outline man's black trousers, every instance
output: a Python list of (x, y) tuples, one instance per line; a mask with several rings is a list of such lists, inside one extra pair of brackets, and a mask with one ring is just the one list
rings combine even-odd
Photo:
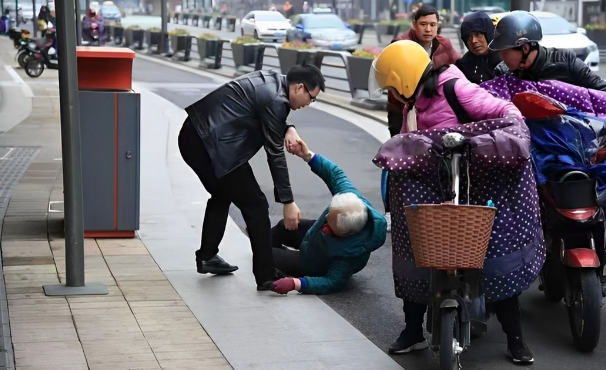
[[(217, 254), (219, 250), (219, 245), (224, 235), (231, 203), (240, 209), (247, 227), (253, 254), (253, 274), (258, 285), (274, 278), (275, 272), (271, 243), (271, 227), (267, 200), (258, 183), (249, 164), (245, 163), (221, 178), (217, 178), (211, 163), (211, 159), (200, 137), (188, 118), (185, 122), (181, 130), (178, 141), (179, 147), (182, 157), (197, 175), (205, 188), (211, 196), (207, 203), (203, 224), (200, 251), (198, 256), (203, 260), (207, 260)], [(224, 155), (233, 155), (231, 152)]]

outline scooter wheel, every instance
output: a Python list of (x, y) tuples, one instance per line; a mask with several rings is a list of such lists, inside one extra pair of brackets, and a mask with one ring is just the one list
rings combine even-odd
[(37, 78), (38, 77), (43, 73), (44, 69), (44, 63), (42, 60), (34, 58), (35, 59), (30, 59), (26, 64), (25, 71), (28, 76), (33, 78)]
[(458, 313), (456, 308), (444, 308), (440, 310), (441, 319), (440, 342), (440, 370), (457, 370), (460, 368), (459, 347), (460, 345), (458, 341), (460, 337), (460, 323), (458, 319)]
[(581, 351), (586, 352), (592, 351), (598, 344), (600, 335), (601, 317), (602, 287), (599, 279), (594, 269), (582, 268), (568, 268), (567, 274), (569, 279), (570, 299), (568, 303), (568, 310), (570, 325), (575, 346)]
[(26, 50), (22, 50), (18, 52), (17, 57), (17, 61), (20, 67), (24, 69), (26, 69), (25, 68), (30, 56), (28, 52)]

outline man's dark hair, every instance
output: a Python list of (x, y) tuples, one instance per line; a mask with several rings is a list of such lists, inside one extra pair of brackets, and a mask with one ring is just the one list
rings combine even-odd
[(440, 20), (440, 17), (438, 12), (436, 8), (430, 6), (422, 5), (414, 14), (413, 20), (415, 21), (415, 22), (422, 17), (428, 16), (434, 14), (435, 14), (438, 21)]
[(325, 90), (325, 80), (320, 69), (313, 65), (307, 64), (293, 66), (288, 72), (287, 76), (287, 80), (289, 84), (296, 84), (301, 83), (305, 85), (309, 90), (313, 90), (318, 86), (323, 93)]

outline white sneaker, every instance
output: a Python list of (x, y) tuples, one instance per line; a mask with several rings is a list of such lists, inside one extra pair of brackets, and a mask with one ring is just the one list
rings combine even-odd
[(387, 226), (387, 232), (391, 232), (391, 217), (390, 212), (386, 212), (384, 216), (386, 220)]

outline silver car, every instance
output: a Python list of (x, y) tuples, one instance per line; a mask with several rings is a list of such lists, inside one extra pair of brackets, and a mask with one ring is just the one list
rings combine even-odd
[(294, 28), (288, 31), (287, 36), (287, 41), (300, 40), (304, 40), (318, 47), (336, 50), (352, 50), (356, 48), (358, 44), (358, 37), (354, 31), (346, 27), (344, 22), (335, 14), (302, 14), (294, 17), (292, 23)]

